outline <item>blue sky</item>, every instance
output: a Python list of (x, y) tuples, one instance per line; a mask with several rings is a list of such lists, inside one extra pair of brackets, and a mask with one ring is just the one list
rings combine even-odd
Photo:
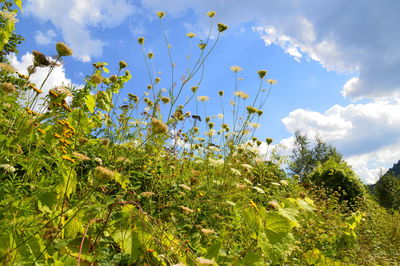
[[(275, 144), (282, 143), (290, 149), (294, 130), (300, 129), (312, 137), (317, 133), (343, 153), (353, 168), (367, 184), (376, 181), (379, 171), (390, 167), (400, 159), (400, 52), (397, 47), (400, 41), (399, 25), (400, 3), (394, 0), (368, 1), (324, 0), (298, 0), (278, 1), (258, 0), (238, 1), (224, 0), (85, 0), (25, 0), (23, 13), (18, 16), (17, 32), (27, 38), (20, 48), (20, 53), (13, 61), (14, 66), (23, 71), (30, 63), (32, 50), (39, 50), (48, 55), (55, 55), (55, 42), (64, 41), (74, 50), (74, 56), (65, 60), (63, 67), (58, 68), (49, 82), (49, 87), (64, 82), (79, 85), (83, 83), (83, 77), (92, 72), (92, 62), (108, 62), (112, 71), (116, 71), (119, 60), (126, 60), (134, 77), (127, 85), (125, 91), (142, 95), (148, 83), (141, 48), (136, 41), (139, 36), (145, 36), (145, 49), (155, 54), (154, 61), (156, 70), (161, 72), (161, 87), (170, 84), (167, 51), (161, 35), (164, 30), (172, 47), (173, 60), (177, 65), (176, 81), (182, 75), (187, 64), (186, 56), (191, 48), (193, 59), (199, 51), (197, 43), (206, 38), (211, 19), (206, 16), (207, 11), (215, 10), (217, 14), (213, 19), (213, 24), (221, 22), (228, 25), (230, 29), (223, 33), (215, 49), (205, 64), (205, 74), (198, 94), (212, 97), (206, 106), (208, 115), (220, 113), (218, 91), (223, 89), (226, 94), (226, 109), (234, 88), (235, 77), (229, 67), (237, 64), (244, 69), (237, 74), (244, 79), (240, 83), (240, 89), (253, 96), (259, 84), (257, 70), (267, 69), (269, 77), (278, 81), (273, 87), (256, 135), (262, 139), (272, 136)], [(161, 10), (168, 14), (160, 21), (154, 13)], [(198, 35), (190, 40), (184, 35), (189, 31)], [(44, 71), (38, 72), (34, 78), (39, 81)]]

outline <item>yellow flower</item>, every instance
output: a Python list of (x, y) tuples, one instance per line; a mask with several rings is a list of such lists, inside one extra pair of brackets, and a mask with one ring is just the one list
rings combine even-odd
[(194, 94), (198, 89), (198, 87), (197, 86), (193, 86), (192, 88), (191, 86), (191, 90)]
[(198, 96), (197, 99), (198, 101), (205, 102), (209, 100), (211, 98), (207, 96)]
[(242, 91), (235, 91), (234, 94), (235, 96), (245, 99), (249, 98), (249, 95), (246, 93)]
[(252, 106), (247, 106), (247, 108), (246, 108), (249, 113), (252, 114), (257, 112), (258, 110), (258, 109)]
[(162, 19), (165, 15), (166, 13), (162, 11), (157, 11), (156, 13), (159, 18)]
[(73, 163), (75, 163), (75, 160), (66, 155), (64, 155), (63, 154), (62, 159), (69, 161)]
[(190, 38), (192, 38), (196, 36), (196, 34), (191, 32), (187, 33), (186, 32), (186, 36)]
[(159, 83), (160, 82), (160, 78), (158, 77), (155, 78), (155, 83)]
[(225, 30), (229, 27), (224, 24), (220, 23), (218, 23), (217, 27), (218, 25), (218, 31), (221, 32), (225, 31)]
[(277, 81), (272, 79), (268, 79), (267, 82), (272, 85), (277, 83)]
[(216, 14), (216, 12), (214, 11), (209, 11), (208, 13), (207, 11), (207, 16), (211, 17), (210, 18), (215, 16)]
[(261, 79), (265, 77), (264, 76), (269, 72), (265, 70), (261, 70), (257, 72), (259, 76)]
[(252, 200), (250, 200), (250, 205), (256, 209), (257, 209), (257, 207), (256, 203)]
[(198, 46), (201, 50), (205, 49), (205, 48), (207, 44), (205, 43), (199, 43)]
[(170, 102), (170, 98), (168, 97), (163, 97), (162, 96), (161, 101), (166, 104)]
[(242, 69), (240, 66), (236, 65), (233, 66), (232, 67), (231, 65), (230, 70), (236, 73), (243, 70)]
[(121, 69), (126, 68), (127, 67), (127, 63), (125, 61), (121, 60), (119, 63), (120, 70)]
[(148, 58), (151, 59), (153, 58), (154, 54), (150, 52), (150, 53), (147, 54)]

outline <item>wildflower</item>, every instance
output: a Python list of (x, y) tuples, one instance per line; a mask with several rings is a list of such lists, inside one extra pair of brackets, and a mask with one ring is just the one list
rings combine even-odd
[(121, 60), (120, 62), (119, 60), (119, 68), (122, 69), (126, 68), (127, 67), (127, 63), (125, 61)]
[(223, 166), (224, 164), (224, 160), (222, 159), (216, 159), (218, 160), (211, 158), (209, 158), (209, 162), (210, 166), (216, 167)]
[(221, 89), (218, 93), (220, 97), (221, 95), (221, 98), (224, 94), (224, 91), (222, 90)]
[(58, 86), (54, 88), (53, 91), (57, 94), (58, 94), (66, 96), (72, 96), (72, 93), (64, 86)]
[(252, 106), (247, 106), (247, 108), (246, 108), (249, 114), (252, 114), (257, 112), (258, 110), (258, 109)]
[(223, 119), (224, 117), (225, 116), (221, 113), (220, 113), (216, 116), (220, 119)]
[(248, 123), (250, 127), (255, 128), (253, 129), (260, 128), (260, 124), (258, 123)]
[(215, 16), (216, 14), (216, 12), (214, 11), (209, 11), (208, 13), (207, 11), (207, 16), (211, 17), (210, 18)]
[(288, 184), (289, 184), (287, 180), (281, 180), (280, 183), (284, 186), (288, 186)]
[(242, 91), (236, 91), (235, 90), (234, 95), (240, 98), (245, 99), (249, 98), (249, 95), (246, 93)]
[(187, 207), (183, 206), (179, 206), (180, 209), (184, 212), (188, 214), (194, 213), (195, 211)]
[(147, 55), (149, 59), (152, 59), (154, 55), (153, 53), (149, 52)]
[(98, 73), (96, 73), (92, 75), (90, 81), (95, 84), (100, 84), (103, 80), (102, 76)]
[(266, 192), (264, 190), (256, 186), (254, 186), (253, 189), (257, 191), (259, 193), (263, 194)]
[(81, 161), (86, 161), (90, 160), (90, 157), (87, 156), (78, 152), (73, 152), (72, 155), (76, 158)]
[(115, 172), (111, 170), (101, 166), (97, 166), (94, 170), (94, 174), (97, 178), (102, 179), (112, 179), (114, 178), (116, 174)]
[(243, 70), (240, 66), (236, 65), (232, 66), (231, 65), (230, 70), (236, 73)]
[(49, 90), (49, 95), (56, 98), (60, 96), (53, 90)]
[(260, 116), (264, 113), (263, 112), (262, 110), (257, 110), (257, 115)]
[(234, 168), (230, 168), (231, 172), (235, 175), (237, 176), (241, 176), (241, 172), (238, 170)]
[(163, 97), (162, 96), (161, 101), (166, 104), (170, 102), (170, 98), (168, 97)]
[(138, 43), (141, 45), (143, 45), (145, 40), (144, 37), (139, 37), (138, 39)]
[(62, 159), (69, 161), (73, 163), (75, 163), (75, 160), (66, 155), (61, 156)]
[(226, 201), (225, 203), (232, 206), (236, 206), (236, 204), (234, 202), (230, 201)]
[(203, 134), (206, 136), (211, 137), (215, 135), (216, 133), (217, 132), (213, 129), (211, 129)]
[(249, 171), (253, 169), (253, 166), (252, 166), (248, 164), (241, 164), (241, 166), (245, 168), (245, 169)]
[(184, 184), (179, 184), (179, 188), (180, 187), (185, 190), (190, 191), (192, 190), (191, 187), (188, 186)]
[(242, 189), (246, 188), (248, 186), (246, 184), (238, 183), (236, 185), (237, 188)]
[(150, 191), (148, 192), (144, 192), (140, 193), (140, 196), (146, 197), (150, 197), (154, 195), (155, 195), (155, 193)]
[(153, 118), (152, 119), (151, 123), (152, 127), (152, 133), (155, 134), (160, 134), (167, 133), (168, 129), (167, 125), (165, 124), (161, 121), (157, 119)]
[(261, 80), (262, 79), (263, 79), (268, 72), (265, 70), (261, 70), (257, 72)]
[(186, 36), (190, 38), (192, 38), (196, 36), (196, 34), (191, 32), (187, 33), (186, 32)]
[(212, 229), (208, 229), (204, 228), (200, 230), (202, 231), (201, 232), (205, 234), (206, 235), (211, 234), (216, 232)]
[(155, 78), (155, 83), (159, 83), (160, 82), (160, 78), (158, 77)]
[(217, 27), (218, 25), (218, 31), (221, 32), (225, 31), (225, 30), (229, 27), (224, 24), (220, 23), (218, 23)]
[(271, 185), (278, 186), (282, 185), (281, 184), (276, 182), (271, 182)]
[(32, 53), (34, 57), (34, 65), (37, 66), (41, 67), (45, 66), (49, 66), (50, 65), (50, 61), (48, 60), (44, 54), (38, 51), (34, 50)]
[(1, 164), (0, 167), (1, 168), (6, 172), (8, 173), (12, 173), (16, 171), (16, 170), (12, 165), (8, 164)]
[(57, 42), (56, 46), (56, 50), (58, 54), (60, 57), (63, 56), (71, 56), (73, 53), (72, 49), (69, 48), (65, 43), (61, 42)]
[(205, 102), (209, 100), (211, 98), (207, 96), (198, 96), (197, 99), (198, 101)]
[(277, 82), (277, 81), (272, 79), (268, 79), (267, 82), (268, 83), (271, 85), (278, 83)]
[(16, 89), (14, 85), (10, 83), (6, 82), (8, 83), (3, 83), (0, 85), (2, 90), (6, 93), (12, 93), (16, 92)]
[(202, 42), (198, 44), (198, 46), (201, 50), (205, 49), (205, 48), (207, 44)]
[(200, 257), (199, 258), (198, 256), (197, 261), (200, 265), (214, 265), (216, 264), (215, 261), (208, 259)]
[(46, 131), (40, 128), (37, 128), (37, 132), (38, 130), (41, 134), (45, 135), (46, 133)]
[(208, 125), (209, 129), (212, 129), (214, 127), (214, 123), (213, 122), (209, 122)]
[(269, 208), (275, 210), (279, 208), (279, 204), (275, 201), (269, 201), (267, 204)]
[(22, 79), (23, 79), (27, 80), (28, 78), (29, 77), (25, 75), (18, 72), (17, 71), (18, 76)]
[(250, 200), (250, 206), (251, 206), (257, 209), (257, 207), (256, 203), (252, 200), (250, 198), (249, 202)]
[(96, 157), (95, 156), (94, 161), (101, 165), (102, 163), (102, 159), (98, 157)]
[(162, 11), (157, 11), (156, 13), (159, 18), (162, 19), (165, 15), (166, 13)]
[(268, 146), (269, 145), (273, 142), (273, 139), (271, 138), (266, 138), (266, 142)]
[[(10, 65), (5, 63), (0, 63), (0, 69), (10, 73), (15, 73), (16, 71), (16, 69)], [(22, 78), (21, 75), (20, 77)]]

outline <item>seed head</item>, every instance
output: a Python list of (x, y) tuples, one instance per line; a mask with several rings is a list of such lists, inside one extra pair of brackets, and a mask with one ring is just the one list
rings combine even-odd
[(218, 23), (217, 27), (218, 25), (218, 31), (221, 32), (222, 32), (228, 29), (228, 26), (224, 25), (226, 24)]
[(72, 49), (69, 48), (65, 43), (61, 42), (57, 42), (56, 46), (56, 50), (59, 56), (71, 56), (73, 53)]
[(139, 37), (138, 39), (138, 43), (141, 45), (143, 45), (145, 40), (144, 37)]
[(246, 108), (249, 113), (252, 114), (257, 112), (258, 110), (258, 109), (252, 106), (247, 106), (247, 108)]
[(163, 134), (168, 132), (168, 126), (161, 121), (157, 119), (153, 118), (152, 119), (151, 123), (152, 129), (152, 133), (155, 134)]
[(34, 65), (41, 67), (48, 66), (51, 64), (44, 54), (38, 51), (34, 50), (32, 53), (34, 57)]
[(109, 179), (109, 180), (114, 178), (116, 173), (115, 172), (111, 170), (101, 166), (97, 166), (94, 171), (94, 174), (97, 178), (102, 179)]
[(154, 54), (150, 52), (150, 53), (147, 54), (148, 58), (151, 59), (153, 58)]
[(262, 79), (263, 79), (267, 73), (267, 71), (265, 70), (261, 70), (257, 72), (261, 80)]
[(95, 84), (100, 84), (103, 80), (102, 76), (98, 73), (96, 73), (92, 75), (90, 81)]
[(0, 63), (0, 70), (3, 70), (10, 73), (15, 73), (16, 71), (16, 69), (10, 65), (5, 63)]
[(15, 93), (16, 91), (16, 89), (14, 85), (10, 83), (6, 82), (8, 83), (3, 83), (1, 84), (1, 88), (6, 94), (11, 93)]
[(127, 67), (127, 63), (125, 61), (121, 60), (119, 63), (119, 68), (122, 69), (126, 68)]
[(277, 83), (277, 81), (272, 79), (268, 79), (267, 82), (271, 85), (273, 85)]

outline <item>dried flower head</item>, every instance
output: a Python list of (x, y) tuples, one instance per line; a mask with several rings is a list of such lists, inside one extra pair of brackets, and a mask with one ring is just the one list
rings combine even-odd
[(73, 53), (72, 49), (69, 48), (65, 43), (61, 42), (57, 42), (56, 46), (56, 50), (58, 54), (60, 57), (63, 56), (71, 56)]
[(187, 33), (186, 32), (186, 36), (190, 38), (192, 38), (196, 36), (196, 34), (191, 32)]
[(117, 79), (117, 75), (113, 75), (109, 77), (109, 80), (113, 83), (115, 83), (116, 82), (118, 78)]
[(155, 193), (150, 191), (148, 191), (140, 193), (140, 196), (145, 197), (150, 197), (154, 195), (155, 195)]
[(163, 134), (168, 132), (168, 126), (161, 121), (155, 118), (152, 118), (151, 124), (152, 128), (152, 133), (155, 134)]
[(108, 179), (110, 180), (114, 178), (116, 174), (115, 172), (111, 170), (101, 166), (97, 166), (94, 171), (94, 174), (97, 178), (102, 179)]
[(144, 37), (139, 37), (138, 39), (138, 43), (141, 45), (145, 44), (144, 43), (145, 39)]
[(236, 73), (243, 70), (240, 66), (236, 65), (232, 66), (231, 65), (230, 70)]
[(49, 60), (48, 60), (44, 54), (38, 51), (34, 50), (32, 53), (34, 57), (34, 65), (37, 66), (41, 67), (48, 66), (51, 64)]
[[(16, 71), (16, 69), (10, 65), (5, 63), (0, 63), (0, 70), (3, 70), (10, 73), (15, 73)], [(21, 75), (20, 77), (22, 78)]]
[(60, 95), (67, 96), (72, 96), (72, 93), (64, 86), (58, 86), (49, 91), (49, 94), (51, 94), (51, 92), (52, 92), (58, 95), (58, 96), (54, 96), (54, 97), (58, 97)]
[(99, 84), (102, 83), (103, 79), (103, 77), (98, 73), (96, 73), (92, 75), (90, 79), (91, 82), (95, 84)]
[(87, 156), (78, 152), (73, 152), (72, 155), (77, 159), (81, 161), (86, 161), (90, 160), (90, 157)]
[(0, 86), (2, 91), (3, 90), (6, 94), (11, 93), (15, 93), (16, 91), (16, 89), (14, 85), (10, 83), (6, 82), (8, 83), (2, 83)]
[(206, 235), (215, 233), (216, 232), (212, 229), (208, 229), (204, 228), (200, 230), (202, 231), (201, 232), (205, 234)]
[(218, 25), (218, 31), (221, 32), (222, 32), (228, 29), (228, 26), (224, 25), (226, 24), (218, 23), (217, 27)]
[(161, 79), (158, 77), (157, 78), (156, 76), (155, 81), (156, 84), (160, 82)]
[(180, 209), (184, 212), (188, 214), (194, 213), (195, 211), (187, 207), (183, 206), (179, 206)]
[(260, 70), (257, 72), (260, 78), (263, 79), (267, 73), (267, 71), (265, 70)]
[(128, 64), (124, 61), (122, 59), (119, 63), (119, 68), (122, 69), (126, 68)]

